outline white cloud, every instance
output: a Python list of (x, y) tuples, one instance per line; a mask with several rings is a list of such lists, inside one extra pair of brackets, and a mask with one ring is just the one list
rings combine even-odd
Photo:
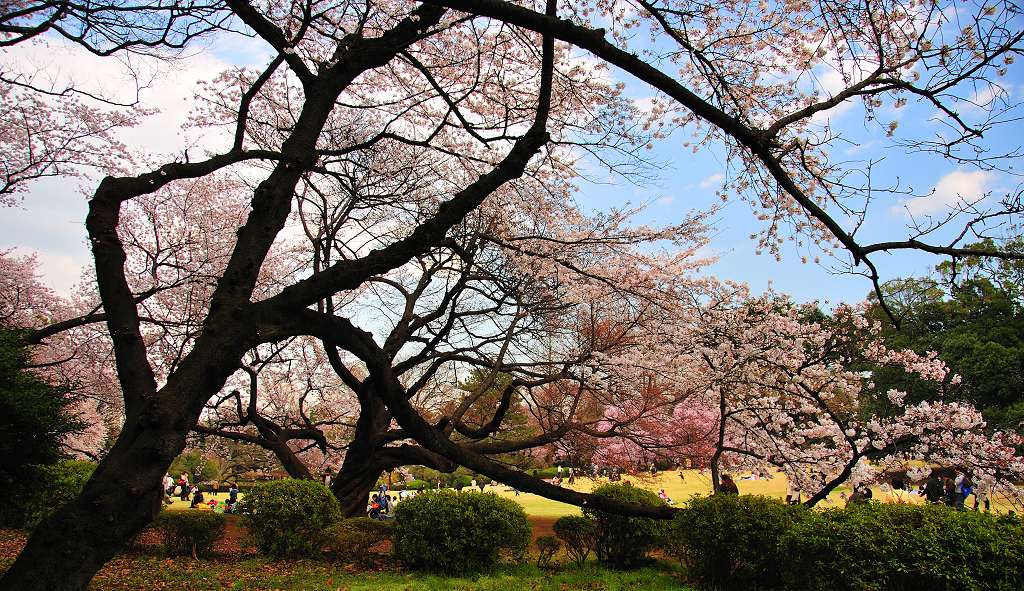
[(994, 101), (1005, 101), (1009, 99), (1012, 93), (1012, 86), (1007, 84), (1001, 85), (993, 83), (986, 83), (982, 87), (975, 91), (969, 99), (968, 108), (973, 111), (990, 111), (998, 108)]
[[(844, 79), (839, 69), (831, 65), (819, 68), (816, 79), (818, 89), (830, 97), (834, 96), (845, 89), (848, 85)], [(831, 108), (814, 114), (810, 120), (812, 124), (823, 126), (829, 125), (832, 119), (837, 119), (854, 107), (855, 103), (853, 99), (848, 99)]]
[(88, 265), (88, 261), (75, 256), (43, 250), (37, 252), (40, 269), (44, 282), (60, 294), (64, 296), (70, 296), (79, 282), (84, 268)]
[(845, 151), (846, 155), (853, 156), (861, 152), (874, 148), (879, 142), (873, 140), (860, 143), (858, 143)]
[(976, 171), (954, 170), (940, 179), (934, 187), (931, 194), (925, 196), (917, 197), (906, 202), (903, 208), (905, 213), (914, 216), (932, 214), (965, 203), (973, 202), (982, 198), (988, 190), (995, 177), (994, 173), (987, 171)]
[[(193, 107), (197, 81), (213, 78), (231, 65), (215, 56), (213, 51), (191, 54), (187, 60), (164, 60), (134, 56), (129, 60), (98, 57), (71, 43), (49, 40), (45, 42), (22, 44), (8, 48), (0, 56), (0, 67), (9, 74), (13, 72), (31, 76), (34, 84), (59, 90), (70, 86), (120, 102), (133, 102), (136, 98), (136, 79), (143, 87), (137, 93), (143, 107), (159, 109), (159, 113), (145, 118), (136, 127), (123, 130), (119, 137), (134, 154), (179, 154), (187, 146), (198, 146), (191, 154), (197, 158), (202, 148), (224, 148), (227, 140), (223, 138), (187, 138), (181, 129)], [(0, 210), (0, 247), (16, 247), (25, 252), (37, 252), (44, 281), (57, 291), (65, 295), (71, 292), (91, 258), (86, 245), (84, 223), (86, 205), (79, 187), (88, 194), (96, 182), (95, 178), (86, 180), (63, 177), (38, 180), (30, 185), (24, 204), (26, 209), (14, 208)]]
[(122, 103), (133, 102), (137, 98), (142, 106), (160, 111), (143, 119), (134, 127), (123, 130), (119, 136), (133, 151), (154, 154), (180, 153), (187, 146), (204, 143), (185, 136), (182, 129), (194, 104), (194, 95), (199, 81), (212, 79), (231, 65), (207, 51), (192, 54), (186, 59), (159, 59), (154, 57), (136, 56), (121, 59), (96, 56), (71, 43), (50, 40), (45, 42), (20, 45), (7, 49), (0, 64), (10, 70), (31, 75), (35, 84), (60, 89), (70, 86)]
[(653, 112), (654, 96), (646, 97), (633, 99), (632, 102), (633, 106), (641, 113), (645, 115), (649, 115)]
[(709, 176), (705, 178), (698, 184), (701, 189), (708, 189), (714, 187), (720, 186), (725, 177), (723, 173), (717, 173)]

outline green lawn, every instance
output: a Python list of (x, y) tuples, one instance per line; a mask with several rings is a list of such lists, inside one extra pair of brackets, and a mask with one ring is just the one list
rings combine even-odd
[(444, 590), (467, 591), (551, 591), (579, 590), (599, 591), (633, 590), (684, 590), (689, 588), (682, 584), (677, 572), (670, 566), (659, 565), (631, 571), (614, 571), (589, 564), (582, 568), (566, 565), (551, 571), (544, 571), (531, 565), (500, 567), (492, 572), (471, 577), (450, 577), (393, 571), (354, 573), (342, 565), (316, 561), (272, 561), (260, 558), (252, 558), (230, 563), (183, 558), (171, 559), (144, 556), (128, 558), (117, 558), (105, 567), (89, 587), (90, 591), (122, 591), (142, 589), (185, 589), (192, 591), (250, 590), (315, 591), (375, 591), (379, 590), (412, 591)]
[[(361, 572), (348, 565), (326, 561), (301, 560), (297, 561), (272, 560), (256, 556), (232, 554), (211, 560), (182, 557), (170, 558), (158, 555), (129, 553), (117, 556), (104, 566), (89, 586), (89, 591), (128, 591), (151, 590), (200, 591), (377, 591), (417, 591), (440, 590), (473, 591), (552, 591), (685, 590), (678, 567), (662, 562), (634, 571), (615, 571), (602, 568), (592, 561), (580, 568), (572, 564), (561, 564), (550, 570), (541, 570), (530, 564), (498, 567), (491, 572), (469, 577), (451, 577), (403, 572), (385, 555), (379, 556), (374, 571)], [(0, 530), (0, 574), (8, 567), (20, 550), (25, 538), (24, 532)]]

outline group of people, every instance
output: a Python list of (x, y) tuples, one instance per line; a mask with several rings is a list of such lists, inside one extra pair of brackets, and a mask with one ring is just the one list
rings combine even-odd
[(971, 474), (956, 472), (953, 477), (948, 476), (940, 477), (933, 472), (919, 490), (919, 494), (925, 497), (926, 501), (933, 504), (943, 504), (964, 511), (968, 497), (974, 495), (973, 510), (977, 511), (982, 504), (985, 511), (991, 511), (991, 492), (989, 486), (976, 484)]
[(218, 501), (214, 499), (207, 500), (204, 494), (197, 485), (190, 484), (187, 473), (183, 472), (176, 482), (168, 473), (163, 479), (164, 503), (170, 505), (173, 497), (177, 496), (183, 501), (189, 501), (191, 509), (207, 509), (230, 514), (235, 512), (239, 496), (239, 490), (236, 482), (231, 483), (228, 490), (228, 499), (224, 501)]
[(402, 490), (392, 495), (388, 495), (388, 486), (384, 483), (380, 484), (376, 493), (372, 494), (369, 502), (367, 505), (367, 516), (373, 519), (384, 520), (393, 519), (391, 513), (399, 502), (415, 495), (417, 491), (411, 490)]
[[(924, 497), (927, 502), (933, 504), (943, 504), (964, 511), (969, 497), (974, 496), (973, 508), (976, 512), (982, 505), (985, 511), (991, 511), (991, 490), (989, 486), (977, 484), (971, 474), (955, 471), (952, 476), (942, 476), (934, 471), (919, 488), (916, 493)], [(847, 499), (847, 505), (870, 502), (873, 497), (872, 489), (865, 485), (854, 486), (853, 491)], [(891, 481), (891, 485), (882, 484), (883, 492), (889, 486), (894, 490), (911, 491), (909, 480), (898, 476)], [(800, 503), (800, 492), (791, 480), (788, 486), (786, 499), (787, 503)]]

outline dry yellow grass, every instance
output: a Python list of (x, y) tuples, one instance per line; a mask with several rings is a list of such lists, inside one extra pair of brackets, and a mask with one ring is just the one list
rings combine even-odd
[[(693, 470), (682, 470), (683, 478), (679, 477), (680, 471), (660, 472), (656, 475), (624, 476), (623, 481), (627, 480), (636, 485), (656, 492), (663, 488), (669, 497), (678, 504), (695, 495), (707, 496), (711, 493), (710, 473)], [(509, 487), (502, 485), (488, 485), (485, 490), (513, 500), (522, 505), (528, 515), (540, 517), (555, 517), (581, 513), (577, 507), (528, 493), (515, 494)], [(736, 482), (741, 494), (763, 495), (783, 499), (786, 492), (786, 477), (775, 472), (770, 479), (746, 479), (738, 478)], [(873, 487), (873, 498), (878, 501), (920, 504), (924, 501), (921, 496), (903, 491), (884, 492), (878, 487)], [(849, 487), (841, 487), (833, 493), (818, 507), (845, 506), (843, 495), (849, 494)], [(590, 492), (594, 487), (596, 482), (589, 478), (578, 478), (571, 488), (583, 492)], [(1014, 507), (1002, 497), (995, 497), (992, 504), (993, 511), (1004, 513)], [(190, 503), (175, 498), (169, 509), (174, 510), (187, 509)], [(206, 493), (206, 499), (226, 500), (228, 493), (222, 492), (215, 495)], [(597, 485), (607, 483), (607, 479), (597, 481)], [(968, 499), (968, 505), (973, 504), (973, 497)]]

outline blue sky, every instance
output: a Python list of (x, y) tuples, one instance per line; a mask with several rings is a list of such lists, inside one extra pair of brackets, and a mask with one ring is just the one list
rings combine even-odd
[[(720, 259), (709, 271), (724, 279), (748, 282), (756, 293), (772, 287), (801, 301), (818, 300), (855, 302), (863, 299), (871, 287), (864, 277), (837, 275), (826, 267), (835, 261), (822, 255), (822, 264), (802, 264), (801, 257), (821, 255), (816, 246), (800, 250), (786, 245), (781, 263), (769, 254), (757, 256), (751, 236), (759, 227), (747, 204), (733, 200), (717, 214), (709, 250)], [(91, 182), (48, 179), (35, 184), (22, 209), (0, 210), (0, 248), (18, 247), (21, 252), (38, 252), (45, 279), (60, 291), (68, 291), (88, 259), (83, 223), (87, 206), (78, 186), (89, 192)], [(649, 204), (640, 221), (670, 224), (681, 219), (690, 208), (702, 208), (719, 202), (714, 193), (726, 168), (722, 148), (712, 146), (695, 154), (682, 144), (690, 138), (680, 131), (653, 146), (652, 159), (665, 164), (651, 181), (640, 186), (622, 181), (611, 184), (582, 183), (578, 202), (587, 209), (601, 209), (629, 202)], [(875, 174), (879, 183), (898, 181), (922, 194), (936, 188), (934, 200), (962, 194), (969, 197), (983, 190), (1012, 190), (1020, 181), (1007, 173), (984, 173), (928, 155), (909, 156), (901, 149), (884, 149), (884, 131), (863, 123), (863, 108), (855, 103), (831, 118), (831, 123), (849, 143), (840, 148), (861, 157), (883, 159)], [(127, 141), (165, 152), (177, 151), (192, 140), (177, 129), (188, 110), (188, 98), (196, 80), (208, 79), (233, 62), (263, 63), (269, 54), (257, 41), (234, 38), (214, 44), (180, 64), (157, 67), (155, 84), (142, 95), (162, 108), (162, 114), (128, 133)], [(905, 198), (883, 196), (876, 202), (862, 232), (865, 239), (907, 239)], [(896, 255), (875, 255), (883, 278), (924, 274), (939, 261), (935, 257), (907, 253)], [(900, 120), (899, 133), (911, 136), (935, 134), (934, 108), (912, 103), (900, 111), (884, 110), (882, 115)], [(47, 51), (38, 53), (66, 72), (89, 72), (92, 80), (105, 78), (96, 68), (116, 67), (73, 52)], [(1012, 123), (986, 137), (987, 145), (1004, 150), (1020, 145), (1020, 125)], [(610, 75), (626, 84), (627, 95), (638, 100), (651, 97), (652, 91), (620, 71)], [(1019, 103), (1024, 85), (1017, 69), (1002, 82), (1012, 103)], [(927, 202), (915, 202), (914, 208), (927, 210)]]

